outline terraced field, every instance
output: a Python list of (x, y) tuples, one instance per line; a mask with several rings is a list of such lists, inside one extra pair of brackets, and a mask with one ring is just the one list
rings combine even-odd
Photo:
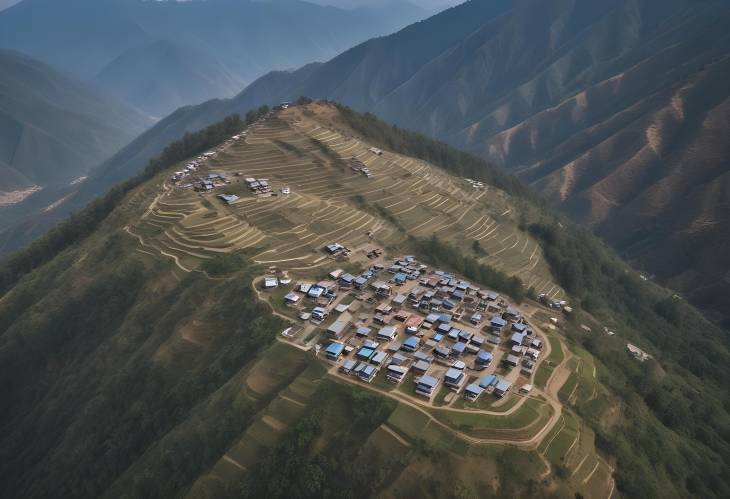
[[(210, 194), (201, 194), (166, 184), (143, 218), (127, 229), (146, 247), (174, 259), (183, 269), (192, 270), (217, 254), (249, 248), (256, 262), (306, 274), (331, 263), (322, 250), (325, 243), (338, 242), (357, 252), (369, 246), (396, 247), (406, 241), (407, 236), (428, 237), (434, 233), (444, 240), (470, 248), (476, 240), (484, 251), (481, 261), (521, 278), (527, 285), (556, 297), (562, 296), (562, 291), (552, 279), (538, 243), (519, 228), (509, 196), (493, 187), (474, 189), (470, 184), (420, 160), (385, 151), (382, 155), (371, 152), (371, 145), (355, 138), (353, 133), (332, 124), (331, 108), (323, 106), (305, 116), (300, 108), (291, 108), (251, 127), (245, 140), (231, 146), (207, 163), (203, 172), (224, 173), (232, 180), (231, 184)], [(289, 186), (291, 194), (260, 198), (251, 193), (243, 181), (245, 177), (266, 178), (275, 192)], [(349, 157), (361, 161), (374, 174), (370, 179), (351, 170), (347, 164)], [(241, 198), (229, 206), (215, 196), (224, 193), (237, 194)]]
[[(364, 248), (402, 248), (409, 235), (427, 237), (435, 233), (454, 244), (471, 245), (478, 240), (485, 253), (480, 260), (518, 277), (538, 290), (559, 298), (563, 291), (553, 282), (538, 243), (518, 228), (509, 196), (493, 187), (476, 190), (470, 184), (420, 160), (385, 151), (381, 156), (371, 151), (371, 146), (337, 125), (325, 108), (322, 115), (291, 109), (250, 128), (246, 140), (237, 142), (207, 162), (199, 173), (224, 173), (232, 183), (205, 195), (165, 181), (144, 214), (125, 228), (139, 243), (139, 251), (172, 259), (179, 269), (192, 272), (214, 257), (243, 249), (255, 262), (289, 271), (293, 276), (319, 274), (335, 265), (322, 247), (336, 241), (353, 250), (354, 258), (364, 258)], [(466, 465), (492, 462), (481, 455), (512, 449), (528, 462), (535, 481), (543, 480), (556, 466), (566, 469), (572, 487), (588, 497), (611, 497), (613, 486), (610, 465), (597, 455), (592, 432), (557, 401), (557, 390), (564, 401), (593, 397), (594, 364), (589, 355), (565, 353), (559, 341), (551, 337), (550, 368), (541, 375), (536, 396), (519, 407), (487, 408), (490, 415), (444, 407), (426, 412), (393, 387), (362, 386), (398, 402), (390, 418), (367, 437), (366, 447), (415, 457), (424, 443), (458, 457)], [(261, 408), (235, 442), (191, 488), (188, 497), (216, 497), (227, 484), (239, 482), (254, 467), (260, 455), (282, 440), (289, 430), (316, 405), (317, 390), (323, 381), (349, 384), (301, 350), (278, 343), (268, 349), (246, 374), (237, 403)], [(419, 459), (393, 472), (390, 490), (395, 496), (401, 487), (418, 487), (411, 482), (417, 461), (421, 471), (425, 464)], [(248, 177), (266, 178), (278, 196), (257, 198), (242, 180)], [(371, 179), (349, 169), (347, 159), (356, 157), (374, 174)], [(566, 378), (546, 385), (554, 369), (561, 364)], [(235, 194), (240, 198), (229, 205), (216, 196), (225, 193)], [(285, 186), (292, 190), (288, 195), (279, 194)]]

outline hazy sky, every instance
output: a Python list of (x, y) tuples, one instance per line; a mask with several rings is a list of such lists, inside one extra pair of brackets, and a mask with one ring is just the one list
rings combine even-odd
[[(324, 5), (330, 5), (344, 7), (349, 7), (370, 5), (378, 1), (386, 2), (389, 0), (308, 0), (308, 1)], [(430, 10), (441, 9), (461, 3), (466, 0), (405, 0)], [(0, 0), (0, 11), (18, 2), (21, 0)]]
[(14, 4), (19, 2), (21, 0), (0, 0), (0, 10), (2, 10)]
[[(380, 2), (385, 3), (389, 0), (307, 0), (316, 3), (326, 5), (330, 5), (342, 7), (347, 7), (371, 5), (375, 2)], [(404, 0), (430, 10), (442, 9), (448, 7), (464, 2), (466, 0)]]

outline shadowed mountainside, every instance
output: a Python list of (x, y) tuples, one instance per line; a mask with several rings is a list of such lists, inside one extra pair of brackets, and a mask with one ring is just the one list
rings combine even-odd
[(150, 118), (135, 110), (100, 94), (80, 82), (75, 81), (44, 64), (16, 52), (0, 49), (0, 162), (0, 193), (7, 196), (14, 192), (35, 188), (60, 187), (88, 174), (91, 169), (107, 158), (153, 122)]

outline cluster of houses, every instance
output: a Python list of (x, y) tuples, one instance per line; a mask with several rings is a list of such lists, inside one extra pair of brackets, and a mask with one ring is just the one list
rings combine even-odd
[(566, 301), (562, 300), (556, 300), (543, 293), (538, 296), (538, 302), (542, 303), (550, 308), (554, 309), (561, 310), (568, 316), (572, 312), (572, 307), (568, 306)]
[(356, 158), (352, 157), (347, 160), (347, 162), (352, 171), (363, 174), (364, 176), (369, 178), (373, 176), (372, 172), (366, 166), (366, 165)]
[(204, 192), (212, 190), (216, 187), (215, 179), (204, 177), (200, 177), (195, 182), (185, 181), (189, 177), (202, 166), (205, 161), (216, 157), (218, 153), (223, 151), (228, 147), (246, 136), (248, 131), (244, 130), (233, 136), (214, 149), (206, 152), (198, 156), (184, 167), (183, 169), (174, 173), (170, 178), (178, 187), (186, 189), (193, 188), (198, 191)]
[(484, 183), (480, 181), (474, 180), (469, 178), (465, 178), (465, 181), (470, 184), (473, 188), (478, 189), (482, 188), (484, 187)]
[(231, 183), (224, 173), (210, 173), (200, 177), (193, 184), (194, 190), (200, 192), (209, 192), (215, 189), (215, 188), (227, 185)]
[(333, 256), (340, 256), (347, 257), (351, 253), (350, 249), (337, 242), (332, 242), (334, 243), (327, 244), (324, 249), (328, 255)]
[[(202, 160), (199, 158), (194, 160), (189, 163), (181, 170), (174, 173), (171, 177), (171, 181), (176, 182), (176, 183), (188, 177), (199, 168)], [(192, 187), (192, 184), (188, 185)]]
[(271, 187), (269, 184), (268, 179), (263, 179), (265, 178), (258, 179), (251, 177), (246, 177), (245, 181), (249, 189), (255, 194), (260, 197), (268, 197), (272, 196), (273, 192)]
[[(409, 373), (413, 374), (416, 395), (429, 399), (444, 386), (474, 402), (484, 391), (500, 397), (510, 391), (513, 381), (522, 375), (529, 379), (544, 346), (519, 311), (494, 292), (481, 289), (449, 273), (438, 270), (429, 271), (412, 256), (406, 256), (393, 262), (391, 266), (375, 265), (358, 276), (338, 270), (331, 273), (328, 279), (314, 284), (304, 283), (284, 298), (289, 305), (299, 305), (307, 298), (314, 308), (300, 317), (320, 322), (332, 311), (340, 315), (326, 329), (326, 359), (340, 363), (341, 371), (369, 383), (382, 370), (387, 380), (396, 384), (401, 383)], [(354, 317), (348, 310), (349, 305), (336, 305), (338, 291), (356, 295), (356, 299), (373, 305), (371, 312)], [(493, 374), (474, 379), (476, 375), (491, 367), (500, 370), (504, 376)]]

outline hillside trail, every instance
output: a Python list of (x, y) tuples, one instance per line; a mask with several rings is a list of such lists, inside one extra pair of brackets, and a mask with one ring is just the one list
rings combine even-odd
[[(407, 395), (387, 392), (366, 384), (357, 382), (338, 372), (337, 366), (334, 365), (328, 370), (328, 374), (340, 380), (350, 384), (355, 384), (363, 388), (393, 399), (410, 407), (417, 410), (427, 417), (431, 423), (435, 424), (465, 441), (476, 445), (485, 444), (509, 445), (532, 450), (537, 448), (546, 434), (550, 431), (560, 417), (562, 408), (558, 403), (558, 407), (548, 399), (548, 403), (553, 407), (554, 413), (548, 422), (534, 435), (528, 439), (500, 438), (484, 438), (474, 437), (452, 427), (438, 420), (420, 404), (412, 401)], [(485, 411), (446, 409), (446, 411), (464, 412), (503, 416), (507, 413), (497, 413)]]

